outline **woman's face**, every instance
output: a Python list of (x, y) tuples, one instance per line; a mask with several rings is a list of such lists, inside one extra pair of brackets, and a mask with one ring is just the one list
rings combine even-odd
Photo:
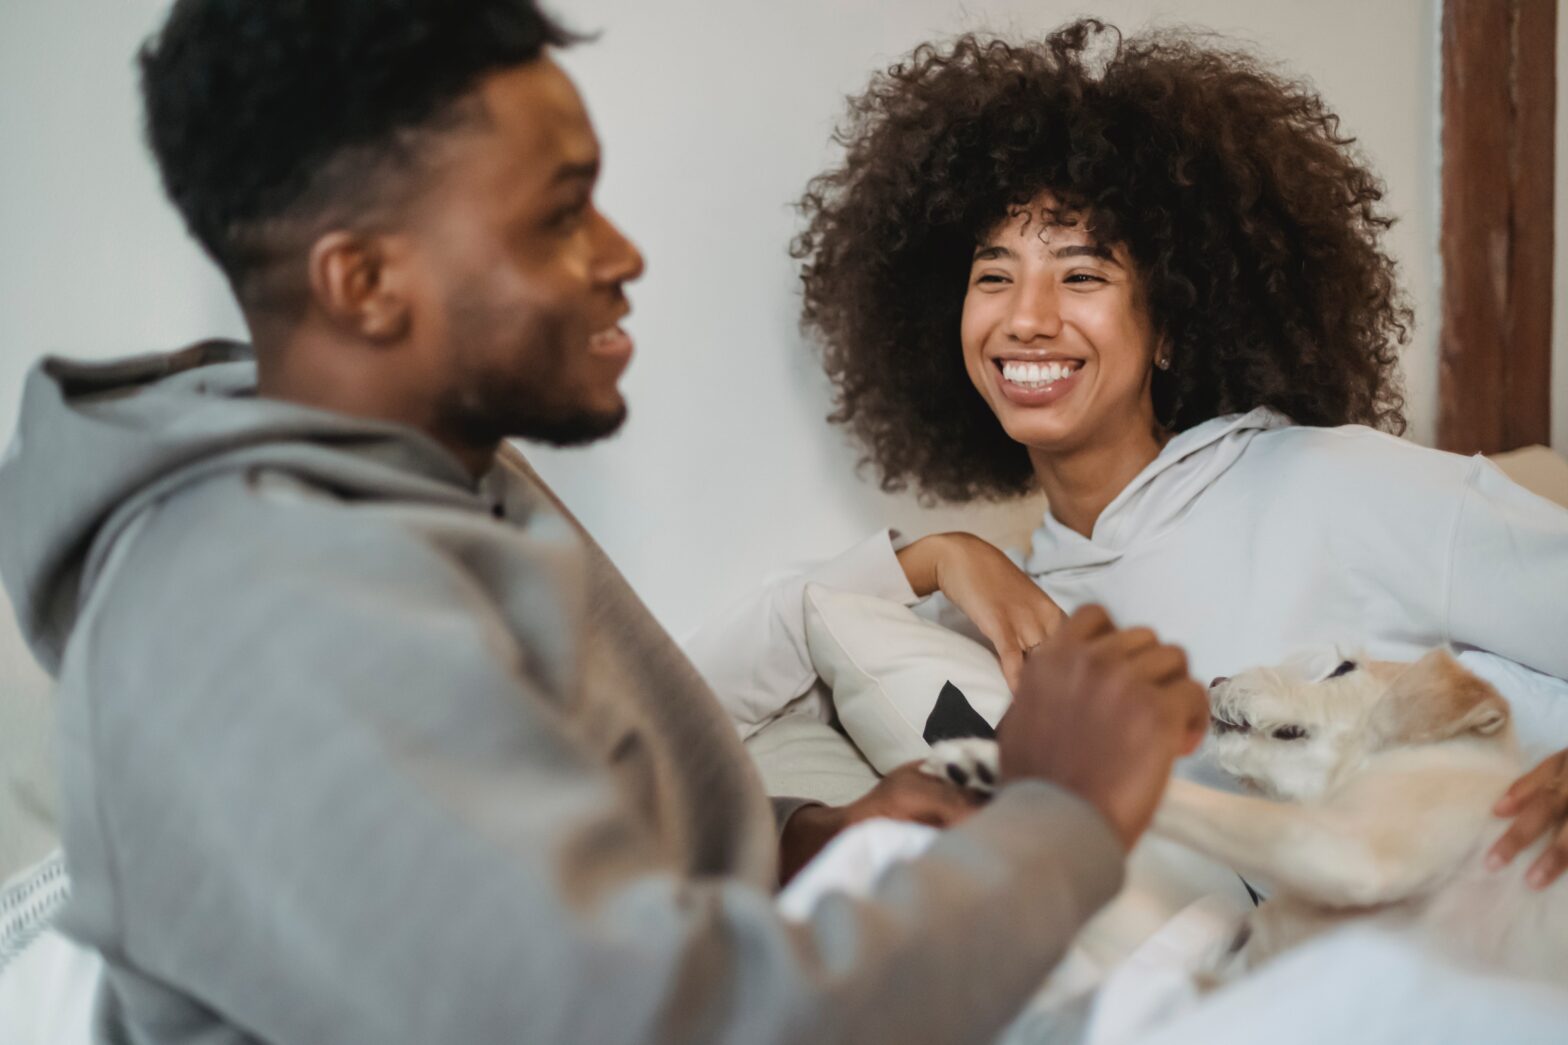
[(1155, 339), (1142, 302), (1136, 275), (1125, 249), (1100, 245), (1082, 228), (1043, 224), (1038, 205), (1004, 220), (975, 248), (962, 316), (961, 338), (968, 376), (1013, 440), (1048, 454), (1071, 452), (1096, 442), (1124, 439), (1135, 432), (1151, 433), (1154, 425), (1150, 378)]

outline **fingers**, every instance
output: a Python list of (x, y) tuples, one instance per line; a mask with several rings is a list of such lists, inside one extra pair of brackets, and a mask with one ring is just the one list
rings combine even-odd
[(892, 770), (873, 791), (851, 806), (854, 821), (880, 816), (917, 822), (937, 827), (946, 827), (956, 824), (972, 813), (983, 801), (983, 797), (958, 787), (950, 781), (932, 776), (922, 771), (920, 762), (912, 762)]
[(1190, 679), (1187, 657), (1180, 647), (1155, 643), (1141, 648), (1129, 658), (1130, 666), (1145, 680), (1159, 684), (1177, 682)]
[(1545, 759), (1513, 784), (1494, 806), (1494, 814), (1505, 817), (1514, 815), (1527, 800), (1558, 775), (1568, 771), (1568, 752), (1563, 752)]
[(1010, 691), (1016, 694), (1020, 687), (1025, 655), (1024, 651), (1019, 649), (1006, 649), (998, 648), (1000, 663), (1004, 678)]
[(1564, 824), (1559, 829), (1554, 839), (1543, 854), (1533, 863), (1526, 876), (1526, 881), (1532, 888), (1543, 889), (1556, 880), (1568, 867), (1568, 824)]
[(1109, 648), (1124, 657), (1129, 657), (1160, 644), (1158, 637), (1150, 627), (1143, 626), (1121, 629), (1100, 640)]
[(1513, 822), (1488, 853), (1487, 866), (1494, 871), (1511, 862), (1523, 850), (1540, 838), (1563, 815), (1555, 794), (1541, 789), (1524, 802)]
[(1115, 627), (1107, 611), (1097, 604), (1091, 604), (1081, 607), (1072, 614), (1061, 627), (1060, 634), (1066, 641), (1089, 641), (1115, 631)]
[(1189, 677), (1176, 684), (1176, 699), (1183, 719), (1184, 737), (1180, 750), (1182, 755), (1190, 755), (1201, 745), (1207, 734), (1209, 726), (1210, 709), (1207, 688)]

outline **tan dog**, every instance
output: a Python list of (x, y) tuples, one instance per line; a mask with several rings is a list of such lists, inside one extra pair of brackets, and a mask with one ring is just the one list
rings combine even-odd
[(1568, 985), (1568, 889), (1530, 890), (1523, 881), (1527, 858), (1496, 874), (1484, 869), (1485, 850), (1503, 829), (1490, 808), (1522, 770), (1507, 703), (1495, 690), (1439, 649), (1414, 664), (1346, 661), (1326, 677), (1306, 671), (1305, 662), (1247, 672), (1212, 686), (1212, 750), (1218, 764), (1268, 797), (1230, 794), (1174, 780), (1154, 822), (1154, 832), (1211, 856), (1264, 885), (1270, 899), (1252, 914), (1227, 955), (1217, 956), (1215, 972), (1226, 978), (1351, 917), (1369, 917), (1421, 936), (1436, 947), (1524, 976)]

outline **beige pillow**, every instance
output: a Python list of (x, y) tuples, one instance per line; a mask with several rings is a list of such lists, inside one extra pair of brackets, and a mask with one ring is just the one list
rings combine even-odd
[(830, 688), (840, 724), (875, 769), (883, 774), (899, 765), (925, 756), (932, 741), (961, 736), (990, 736), (1012, 698), (993, 652), (978, 643), (918, 616), (905, 606), (883, 599), (808, 584), (804, 597), (808, 652), (818, 674)]

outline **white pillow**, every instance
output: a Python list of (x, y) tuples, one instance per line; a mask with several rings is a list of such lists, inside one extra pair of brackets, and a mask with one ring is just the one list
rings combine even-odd
[(981, 644), (922, 618), (904, 606), (883, 599), (812, 585), (806, 587), (804, 599), (808, 652), (818, 674), (830, 688), (841, 725), (875, 769), (883, 774), (902, 764), (925, 757), (932, 741), (961, 736), (990, 736), (1012, 698), (995, 655)]

